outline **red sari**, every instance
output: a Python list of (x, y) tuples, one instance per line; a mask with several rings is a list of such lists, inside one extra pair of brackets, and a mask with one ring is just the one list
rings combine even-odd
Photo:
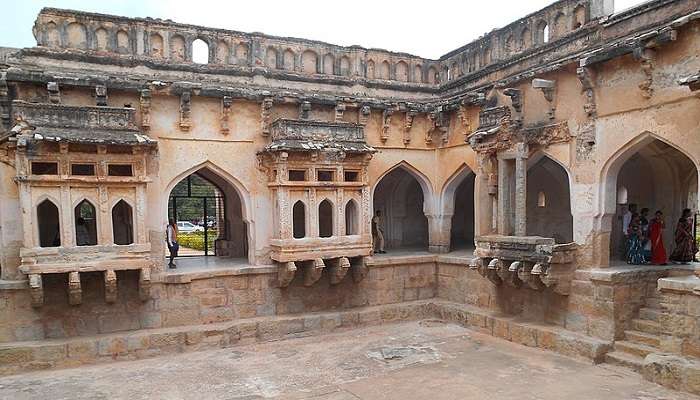
[(665, 226), (664, 222), (656, 218), (654, 218), (651, 223), (649, 229), (649, 238), (651, 242), (651, 253), (652, 251), (651, 263), (655, 265), (663, 265), (667, 263), (667, 257), (663, 241), (663, 230)]

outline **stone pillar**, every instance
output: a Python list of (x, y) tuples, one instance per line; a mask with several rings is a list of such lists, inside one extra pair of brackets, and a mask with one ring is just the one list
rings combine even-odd
[(517, 236), (527, 236), (527, 231), (526, 225), (527, 219), (526, 213), (527, 185), (527, 166), (528, 146), (524, 143), (518, 143), (516, 152), (515, 167), (515, 219), (514, 234)]
[(500, 158), (498, 160), (498, 197), (497, 230), (499, 235), (511, 235), (513, 232), (513, 223), (511, 219), (511, 209), (513, 206), (512, 201), (511, 184), (513, 172), (511, 166), (512, 160)]
[(428, 221), (429, 237), (429, 252), (434, 253), (446, 253), (450, 251), (451, 228), (452, 218), (453, 214), (444, 214), (442, 215), (425, 215)]

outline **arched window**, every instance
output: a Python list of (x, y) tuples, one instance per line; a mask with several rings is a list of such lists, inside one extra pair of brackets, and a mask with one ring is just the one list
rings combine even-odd
[(543, 44), (549, 42), (550, 31), (547, 23), (543, 21), (544, 22), (541, 22), (538, 28), (539, 44)]
[(299, 200), (294, 204), (293, 209), (293, 214), (292, 218), (293, 226), (293, 237), (297, 239), (304, 238), (306, 235), (306, 213), (305, 206), (303, 202)]
[(542, 208), (546, 207), (546, 195), (544, 191), (540, 191), (538, 194), (537, 201), (538, 207)]
[(221, 64), (228, 64), (230, 56), (230, 50), (228, 44), (222, 40), (220, 40), (217, 45), (216, 52), (216, 63)]
[(163, 47), (164, 47), (163, 40), (162, 36), (157, 33), (152, 33), (150, 36), (150, 47), (151, 45), (150, 54), (151, 56), (157, 58), (161, 58), (164, 56), (164, 52)]
[(318, 72), (317, 67), (317, 54), (312, 51), (308, 50), (303, 52), (301, 60), (302, 68), (303, 73), (314, 74)]
[(271, 47), (269, 47), (266, 52), (266, 66), (267, 66), (271, 68), (276, 68), (277, 66), (277, 52), (275, 48)]
[(369, 79), (375, 79), (375, 65), (374, 61), (370, 60), (367, 62), (367, 66), (366, 77)]
[(192, 44), (192, 62), (200, 64), (209, 64), (209, 46), (204, 40), (200, 39), (196, 39)]
[(85, 26), (77, 22), (73, 22), (68, 25), (66, 29), (68, 44), (69, 47), (80, 49), (87, 49), (87, 31)]
[(573, 14), (573, 22), (572, 26), (573, 30), (581, 28), (586, 22), (586, 10), (584, 5), (579, 5), (574, 9)]
[(318, 213), (319, 229), (319, 236), (323, 238), (333, 236), (333, 205), (328, 199), (324, 199), (319, 205)]
[(47, 43), (46, 43), (48, 47), (60, 47), (60, 34), (56, 25), (54, 22), (49, 22), (46, 27)]
[(385, 60), (381, 63), (380, 68), (380, 78), (386, 80), (390, 79), (390, 66), (389, 62)]
[(416, 65), (414, 68), (414, 72), (413, 81), (417, 83), (423, 83), (423, 77), (422, 66), (420, 65)]
[(129, 53), (130, 44), (129, 43), (129, 36), (127, 32), (123, 30), (119, 30), (117, 33), (116, 38), (117, 52), (122, 54)]
[(134, 243), (133, 224), (133, 215), (132, 208), (125, 200), (121, 200), (116, 203), (112, 209), (112, 220), (114, 244), (119, 245), (128, 245)]
[(82, 200), (74, 209), (75, 224), (76, 244), (78, 246), (92, 246), (97, 245), (97, 234), (96, 211), (94, 205), (87, 200)]
[(283, 67), (285, 70), (292, 71), (295, 69), (295, 53), (288, 49), (283, 53)]
[(354, 200), (350, 200), (346, 205), (345, 210), (345, 235), (355, 235), (359, 234), (358, 207)]
[(334, 73), (334, 67), (335, 59), (333, 55), (331, 54), (326, 54), (323, 59), (323, 72), (324, 74), (333, 75)]
[(50, 200), (46, 199), (37, 206), (37, 217), (39, 236), (39, 243), (40, 247), (58, 247), (61, 245), (59, 211), (56, 205)]
[(408, 65), (407, 63), (403, 61), (399, 61), (396, 65), (396, 79), (400, 81), (407, 82), (408, 80)]
[(177, 61), (186, 61), (186, 49), (185, 40), (182, 36), (178, 35), (173, 35), (175, 36), (170, 37), (169, 41), (170, 47), (170, 59)]
[(249, 48), (247, 44), (245, 43), (239, 43), (235, 48), (235, 52), (236, 64), (241, 65), (247, 65), (248, 63)]
[(108, 34), (107, 30), (103, 28), (100, 28), (95, 31), (95, 44), (96, 50), (102, 51), (106, 51), (108, 47)]
[(351, 63), (349, 58), (345, 56), (343, 56), (340, 60), (340, 74), (343, 76), (349, 76), (352, 74), (352, 70)]

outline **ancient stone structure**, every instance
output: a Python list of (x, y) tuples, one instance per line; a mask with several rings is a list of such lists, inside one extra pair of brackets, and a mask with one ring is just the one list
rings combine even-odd
[[(43, 8), (34, 26), (37, 47), (0, 50), (0, 373), (6, 373), (231, 345), (246, 338), (264, 340), (294, 333), (401, 319), (435, 317), (458, 322), (519, 343), (631, 366), (651, 380), (700, 394), (699, 280), (692, 265), (628, 266), (621, 259), (621, 213), (629, 203), (665, 211), (668, 225), (664, 235), (667, 251), (672, 249), (673, 227), (684, 208), (698, 209), (698, 167), (700, 163), (700, 12), (697, 0), (655, 0), (615, 14), (611, 0), (562, 0), (434, 60), (401, 53), (194, 26), (148, 18), (140, 19)], [(182, 223), (183, 245), (192, 204), (201, 204), (203, 231), (204, 249), (195, 257), (179, 257), (176, 270), (167, 270), (165, 232), (169, 217)], [(378, 210), (388, 254), (373, 254), (372, 219)], [(192, 62), (196, 44), (208, 48), (208, 63)]]

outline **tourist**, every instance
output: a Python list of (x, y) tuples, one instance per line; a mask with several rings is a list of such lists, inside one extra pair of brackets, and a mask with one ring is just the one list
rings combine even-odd
[(640, 225), (643, 237), (643, 246), (645, 257), (647, 261), (651, 260), (651, 242), (649, 239), (649, 222), (648, 218), (649, 208), (642, 208), (640, 212)]
[(694, 261), (696, 250), (696, 242), (693, 233), (693, 225), (691, 211), (690, 209), (684, 209), (681, 217), (678, 222), (674, 235), (675, 247), (670, 258), (673, 262), (686, 264)]
[(174, 220), (170, 218), (166, 231), (166, 240), (170, 255), (168, 267), (172, 269), (176, 268), (176, 264), (174, 262), (174, 258), (178, 256), (179, 245), (177, 241), (177, 237), (178, 233), (177, 226)]
[(655, 265), (667, 265), (667, 257), (663, 239), (663, 235), (665, 228), (665, 222), (662, 211), (658, 210), (655, 214), (655, 216), (652, 220), (649, 227), (649, 242), (651, 246), (651, 263)]
[(384, 248), (385, 244), (384, 235), (381, 225), (382, 223), (381, 210), (377, 210), (374, 216), (371, 221), (372, 236), (373, 242), (373, 249), (375, 253), (382, 254), (386, 253)]
[(628, 246), (629, 238), (628, 236), (629, 226), (632, 219), (632, 215), (637, 212), (637, 208), (636, 204), (631, 203), (627, 205), (627, 210), (623, 213), (622, 220), (622, 230), (624, 239), (621, 244), (621, 251), (624, 259), (627, 257), (629, 250)]
[(639, 214), (634, 213), (629, 224), (627, 235), (627, 264), (640, 265), (646, 263), (643, 246), (643, 240), (644, 238), (641, 227)]

